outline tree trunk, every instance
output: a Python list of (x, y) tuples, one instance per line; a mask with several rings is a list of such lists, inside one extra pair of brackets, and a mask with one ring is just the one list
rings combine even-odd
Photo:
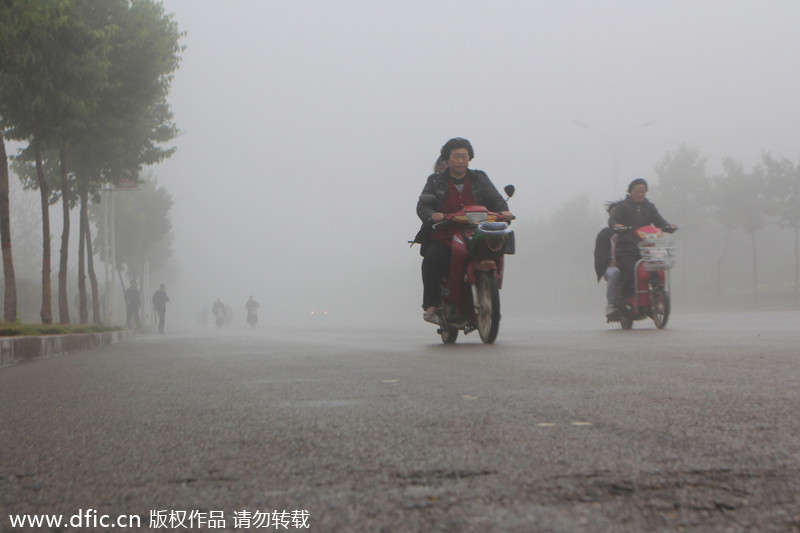
[(753, 256), (753, 300), (756, 307), (758, 306), (757, 277), (757, 262), (756, 243), (755, 232), (751, 232), (751, 240)]
[(718, 304), (722, 303), (721, 275), (722, 267), (727, 251), (731, 229), (729, 226), (726, 231), (726, 234), (722, 252), (717, 265), (716, 279), (718, 300)]
[(0, 240), (2, 244), (3, 269), (5, 286), (4, 301), (4, 321), (9, 322), (17, 322), (17, 300), (15, 276), (12, 255), (10, 224), (9, 172), (7, 155), (2, 132), (0, 132)]
[(800, 280), (800, 225), (796, 224), (794, 229), (795, 237), (795, 269), (794, 290), (794, 294), (796, 300), (798, 296), (798, 284)]
[(42, 233), (43, 237), (42, 244), (43, 249), (42, 262), (42, 304), (40, 315), (43, 324), (52, 324), (51, 279), (50, 280), (51, 268), (50, 225), (49, 216), (49, 202), (50, 190), (46, 180), (42, 160), (41, 147), (38, 137), (34, 137), (34, 145), (37, 176), (41, 199), (42, 219)]
[(78, 281), (79, 309), (79, 322), (82, 324), (88, 324), (88, 312), (86, 286), (85, 266), (86, 244), (86, 233), (85, 224), (87, 223), (86, 214), (88, 199), (88, 194), (85, 173), (81, 173), (78, 177), (78, 190), (80, 199), (79, 224), (79, 248)]
[(86, 248), (87, 268), (90, 280), (92, 291), (92, 301), (93, 321), (96, 325), (101, 323), (100, 304), (100, 299), (98, 291), (98, 285), (96, 275), (94, 270), (93, 255), (93, 250), (91, 236), (91, 228), (88, 219), (88, 209), (81, 214), (85, 222), (83, 225), (85, 232)]
[(68, 251), (70, 225), (69, 188), (66, 164), (66, 142), (62, 142), (60, 153), (60, 186), (62, 194), (63, 228), (62, 230), (58, 284), (59, 320), (61, 324), (70, 324), (69, 309), (69, 303), (67, 291)]

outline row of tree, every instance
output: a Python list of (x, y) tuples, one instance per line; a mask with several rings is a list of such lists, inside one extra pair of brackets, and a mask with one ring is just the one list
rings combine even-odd
[(4, 315), (6, 321), (17, 320), (16, 294), (11, 243), (8, 189), (9, 175), (5, 139), (27, 143), (14, 160), (15, 172), (40, 193), (42, 224), (42, 302), (40, 315), (43, 323), (52, 323), (50, 229), (49, 206), (59, 201), (64, 207), (58, 282), (59, 322), (70, 323), (66, 288), (71, 209), (80, 205), (79, 228), (78, 286), (80, 323), (88, 322), (88, 303), (85, 279), (87, 271), (91, 282), (94, 322), (100, 321), (98, 283), (94, 271), (88, 205), (99, 201), (101, 188), (138, 180), (142, 166), (154, 164), (171, 155), (173, 148), (164, 147), (177, 133), (167, 97), (182, 51), (178, 27), (159, 2), (151, 0), (6, 0), (0, 4), (0, 213), (0, 226), (5, 284)]
[(784, 157), (775, 157), (769, 153), (762, 154), (761, 159), (749, 169), (731, 156), (722, 160), (722, 172), (709, 177), (707, 170), (708, 156), (702, 156), (699, 150), (685, 146), (667, 154), (656, 167), (658, 186), (652, 197), (660, 204), (667, 206), (671, 215), (683, 228), (684, 251), (688, 254), (692, 243), (704, 227), (713, 222), (721, 225), (724, 232), (720, 254), (717, 259), (716, 279), (718, 295), (722, 292), (722, 270), (728, 256), (731, 237), (738, 229), (749, 237), (752, 263), (752, 291), (754, 299), (758, 298), (758, 254), (757, 244), (760, 231), (770, 224), (792, 231), (794, 255), (794, 294), (798, 294), (800, 279), (800, 164)]

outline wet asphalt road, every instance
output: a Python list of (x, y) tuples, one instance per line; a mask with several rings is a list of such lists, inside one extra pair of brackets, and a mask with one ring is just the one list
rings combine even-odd
[[(596, 320), (505, 320), (496, 345), (482, 346), (475, 332), (453, 346), (441, 346), (432, 326), (421, 324), (390, 328), (338, 329), (331, 322), (294, 328), (269, 327), (141, 337), (108, 348), (0, 369), (0, 531), (12, 531), (8, 515), (30, 513), (72, 514), (90, 508), (108, 516), (139, 515), (143, 531), (169, 511), (195, 513), (195, 519), (224, 516), (226, 529), (256, 530), (255, 513), (294, 512), (294, 520), (261, 531), (800, 531), (800, 312), (676, 315), (664, 332), (640, 321), (627, 333)], [(157, 531), (178, 531), (177, 522), (164, 519)]]

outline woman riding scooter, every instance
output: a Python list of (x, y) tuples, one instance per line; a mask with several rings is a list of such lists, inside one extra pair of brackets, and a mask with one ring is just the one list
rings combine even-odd
[[(441, 300), (441, 290), (440, 283), (443, 276), (449, 269), (451, 256), (450, 244), (453, 236), (453, 228), (444, 226), (433, 230), (433, 224), (443, 221), (447, 213), (458, 211), (467, 205), (481, 205), (510, 219), (512, 215), (508, 210), (508, 205), (483, 171), (467, 168), (474, 155), (474, 151), (470, 142), (463, 138), (452, 138), (441, 148), (441, 160), (447, 163), (447, 167), (439, 173), (434, 173), (428, 177), (416, 209), (423, 226), (414, 241), (421, 243), (422, 264), (424, 320), (433, 323), (439, 323), (439, 318), (436, 314), (436, 310)], [(436, 206), (422, 200), (422, 196), (436, 196)]]
[[(627, 197), (622, 201), (617, 203), (609, 219), (609, 226), (616, 229), (627, 228), (637, 228), (651, 224), (668, 232), (674, 231), (677, 227), (667, 222), (661, 215), (654, 204), (645, 198), (649, 187), (643, 178), (637, 178), (629, 184)], [(633, 294), (634, 289), (633, 284), (635, 266), (640, 256), (637, 237), (631, 232), (621, 232), (618, 237), (615, 249), (615, 257), (618, 265), (622, 272), (621, 289), (623, 297)]]

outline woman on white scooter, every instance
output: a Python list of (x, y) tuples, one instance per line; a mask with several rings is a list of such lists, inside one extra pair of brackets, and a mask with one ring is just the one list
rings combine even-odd
[[(609, 220), (609, 226), (616, 229), (625, 228), (637, 228), (651, 224), (665, 231), (674, 231), (677, 227), (667, 222), (661, 215), (655, 205), (646, 198), (648, 187), (646, 180), (642, 178), (636, 178), (629, 184), (627, 197), (622, 201), (617, 203)], [(626, 231), (619, 234), (615, 248), (615, 259), (622, 272), (621, 289), (623, 297), (633, 294), (634, 267), (640, 256), (637, 239), (633, 232)]]

